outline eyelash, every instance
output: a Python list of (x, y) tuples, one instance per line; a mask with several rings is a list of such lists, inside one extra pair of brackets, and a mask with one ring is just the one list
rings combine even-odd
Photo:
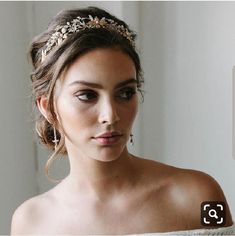
[[(127, 101), (131, 100), (132, 97), (136, 94), (136, 90), (135, 88), (127, 87), (120, 90), (119, 89), (118, 95), (115, 95), (116, 98), (122, 101)], [(76, 97), (77, 97), (79, 101), (84, 102), (92, 102), (97, 99), (98, 95), (95, 91), (91, 90), (82, 90), (81, 93), (77, 94)], [(86, 98), (81, 98), (82, 96), (86, 96)], [(124, 95), (125, 95), (125, 97), (121, 96)]]

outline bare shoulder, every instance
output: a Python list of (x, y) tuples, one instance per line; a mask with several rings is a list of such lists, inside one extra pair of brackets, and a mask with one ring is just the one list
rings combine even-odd
[(196, 200), (196, 199), (201, 200), (208, 200), (217, 201), (221, 200), (221, 201), (225, 199), (224, 194), (220, 186), (216, 180), (213, 177), (206, 173), (201, 171), (196, 170), (184, 169), (177, 168), (173, 176), (175, 181), (178, 184), (175, 186), (179, 187), (182, 191), (186, 191), (189, 196)]
[(50, 195), (45, 193), (40, 195), (39, 195), (29, 199), (22, 203), (15, 211), (12, 217), (11, 228), (11, 234), (31, 234), (36, 229), (34, 228), (38, 223), (45, 215), (46, 210), (49, 206), (51, 201), (50, 196)]
[(151, 177), (157, 181), (161, 180), (161, 186), (163, 186), (167, 189), (171, 191), (174, 196), (175, 193), (175, 198), (179, 192), (182, 199), (184, 196), (186, 202), (191, 202), (192, 200), (197, 201), (225, 201), (225, 197), (223, 191), (218, 183), (213, 177), (206, 173), (201, 171), (196, 170), (179, 168), (151, 160), (141, 159), (146, 162), (146, 166), (149, 165), (146, 169), (150, 170), (149, 172)]
[[(201, 224), (201, 204), (204, 202), (222, 202), (225, 204), (226, 212), (226, 224), (223, 226), (231, 226), (233, 222), (232, 221), (231, 215), (227, 201), (222, 189), (217, 181), (211, 176), (201, 171), (172, 167), (166, 165), (164, 168), (169, 171), (169, 175), (166, 186), (167, 191), (170, 200), (174, 209), (178, 210), (181, 214), (185, 216), (185, 222), (187, 222), (187, 228), (192, 229), (206, 227)], [(221, 227), (220, 225), (216, 227)]]
[[(226, 212), (226, 224), (223, 226), (228, 226), (232, 225), (232, 220), (231, 215), (227, 201), (222, 189), (217, 181), (211, 176), (203, 172), (194, 170), (182, 169), (177, 169), (177, 170), (174, 176), (174, 179), (177, 184), (172, 187), (172, 194), (177, 196), (180, 194), (183, 200), (183, 210), (190, 220), (191, 220), (189, 225), (191, 224), (194, 226), (202, 227), (201, 222), (201, 204), (204, 202), (222, 202), (225, 204)], [(177, 204), (181, 201), (176, 197), (175, 203)]]
[[(153, 188), (158, 190), (154, 192), (156, 201), (154, 205), (158, 205), (157, 210), (161, 209), (161, 213), (172, 225), (175, 224), (175, 227), (171, 230), (180, 230), (206, 228), (201, 223), (201, 204), (208, 201), (213, 202), (217, 201), (224, 202), (226, 209), (226, 224), (223, 226), (231, 226), (233, 222), (232, 221), (230, 210), (222, 189), (217, 181), (211, 176), (201, 171), (188, 169), (179, 168), (154, 161), (150, 160), (143, 160), (146, 165), (146, 170), (149, 169), (149, 183), (157, 183)], [(161, 202), (161, 208), (159, 206), (159, 202)], [(177, 218), (177, 222), (173, 221)]]

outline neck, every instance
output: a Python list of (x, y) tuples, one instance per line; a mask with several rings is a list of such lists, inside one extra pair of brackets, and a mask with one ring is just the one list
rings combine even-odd
[(128, 152), (126, 147), (118, 158), (112, 161), (105, 162), (90, 158), (89, 157), (85, 158), (78, 157), (69, 152), (70, 168), (70, 173), (65, 181), (69, 188), (69, 192), (73, 193), (77, 192), (81, 194), (82, 193), (88, 195), (94, 199), (99, 200), (104, 200), (112, 199), (118, 193), (124, 192), (134, 186), (135, 182), (134, 173), (135, 169), (133, 163), (133, 157)]

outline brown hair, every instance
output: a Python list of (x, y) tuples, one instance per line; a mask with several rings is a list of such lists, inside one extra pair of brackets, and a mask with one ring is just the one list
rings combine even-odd
[[(87, 52), (97, 48), (116, 48), (122, 51), (131, 57), (135, 65), (137, 76), (137, 85), (139, 92), (143, 81), (141, 66), (139, 56), (135, 48), (128, 39), (124, 37), (116, 31), (104, 28), (90, 28), (71, 34), (61, 45), (57, 46), (46, 56), (46, 60), (42, 62), (42, 52), (52, 34), (54, 33), (57, 26), (62, 26), (79, 16), (81, 17), (96, 16), (100, 19), (103, 17), (114, 20), (114, 21), (128, 29), (132, 34), (133, 41), (136, 37), (133, 31), (130, 30), (126, 23), (116, 18), (116, 17), (101, 9), (96, 7), (86, 7), (88, 8), (69, 10), (64, 10), (58, 13), (50, 22), (46, 31), (35, 37), (30, 46), (29, 54), (34, 70), (31, 74), (32, 85), (34, 100), (35, 104), (42, 95), (47, 96), (49, 117), (50, 117), (50, 122), (39, 112), (36, 122), (36, 130), (41, 143), (45, 145), (54, 152), (47, 162), (45, 167), (46, 175), (50, 179), (48, 174), (51, 163), (56, 158), (58, 154), (67, 154), (66, 148), (64, 142), (64, 137), (63, 132), (59, 132), (59, 129), (54, 106), (54, 89), (56, 81), (71, 63), (73, 63), (78, 57)], [(59, 143), (56, 149), (52, 139), (54, 139), (53, 126), (55, 126), (58, 140), (59, 138)]]

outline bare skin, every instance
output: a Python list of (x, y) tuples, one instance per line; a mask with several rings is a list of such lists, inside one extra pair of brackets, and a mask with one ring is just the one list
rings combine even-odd
[[(221, 201), (226, 202), (223, 192), (214, 179), (202, 172), (177, 168), (157, 162), (133, 156), (129, 153), (126, 147), (138, 106), (138, 98), (133, 94), (129, 99), (130, 89), (134, 89), (136, 85), (133, 81), (120, 88), (120, 83), (136, 79), (136, 73), (134, 64), (130, 57), (118, 50), (110, 49), (97, 49), (86, 54), (77, 59), (70, 67), (62, 80), (58, 82), (56, 89), (58, 119), (66, 134), (65, 144), (67, 149), (70, 165), (70, 174), (59, 184), (49, 191), (25, 202), (15, 211), (12, 221), (11, 234), (130, 234), (173, 231), (204, 228), (200, 222), (200, 206), (203, 201)], [(120, 131), (123, 136), (113, 145), (103, 145), (94, 138), (101, 133), (110, 130)], [(39, 109), (47, 119), (46, 98), (42, 97), (38, 102)], [(227, 221), (225, 226), (232, 225), (231, 214), (227, 205)], [(80, 83), (81, 81), (89, 83), (89, 86)], [(89, 94), (84, 94), (89, 88)]]
[[(108, 180), (102, 181), (107, 191), (103, 190), (101, 195), (93, 192), (81, 190), (73, 190), (67, 178), (50, 191), (26, 201), (15, 213), (15, 225), (12, 230), (12, 234), (31, 234), (78, 234), (82, 235), (91, 234), (128, 234), (154, 232), (163, 232), (204, 228), (200, 222), (200, 204), (204, 201), (222, 201), (226, 203), (223, 193), (216, 181), (209, 176), (201, 172), (190, 170), (180, 169), (149, 160), (133, 157), (131, 161), (133, 165), (132, 178), (130, 183), (123, 182), (121, 176), (116, 176)], [(227, 205), (227, 217), (226, 226), (232, 225), (231, 215)], [(110, 194), (108, 186), (112, 187), (116, 183), (116, 191)], [(99, 188), (102, 182), (98, 182)]]

